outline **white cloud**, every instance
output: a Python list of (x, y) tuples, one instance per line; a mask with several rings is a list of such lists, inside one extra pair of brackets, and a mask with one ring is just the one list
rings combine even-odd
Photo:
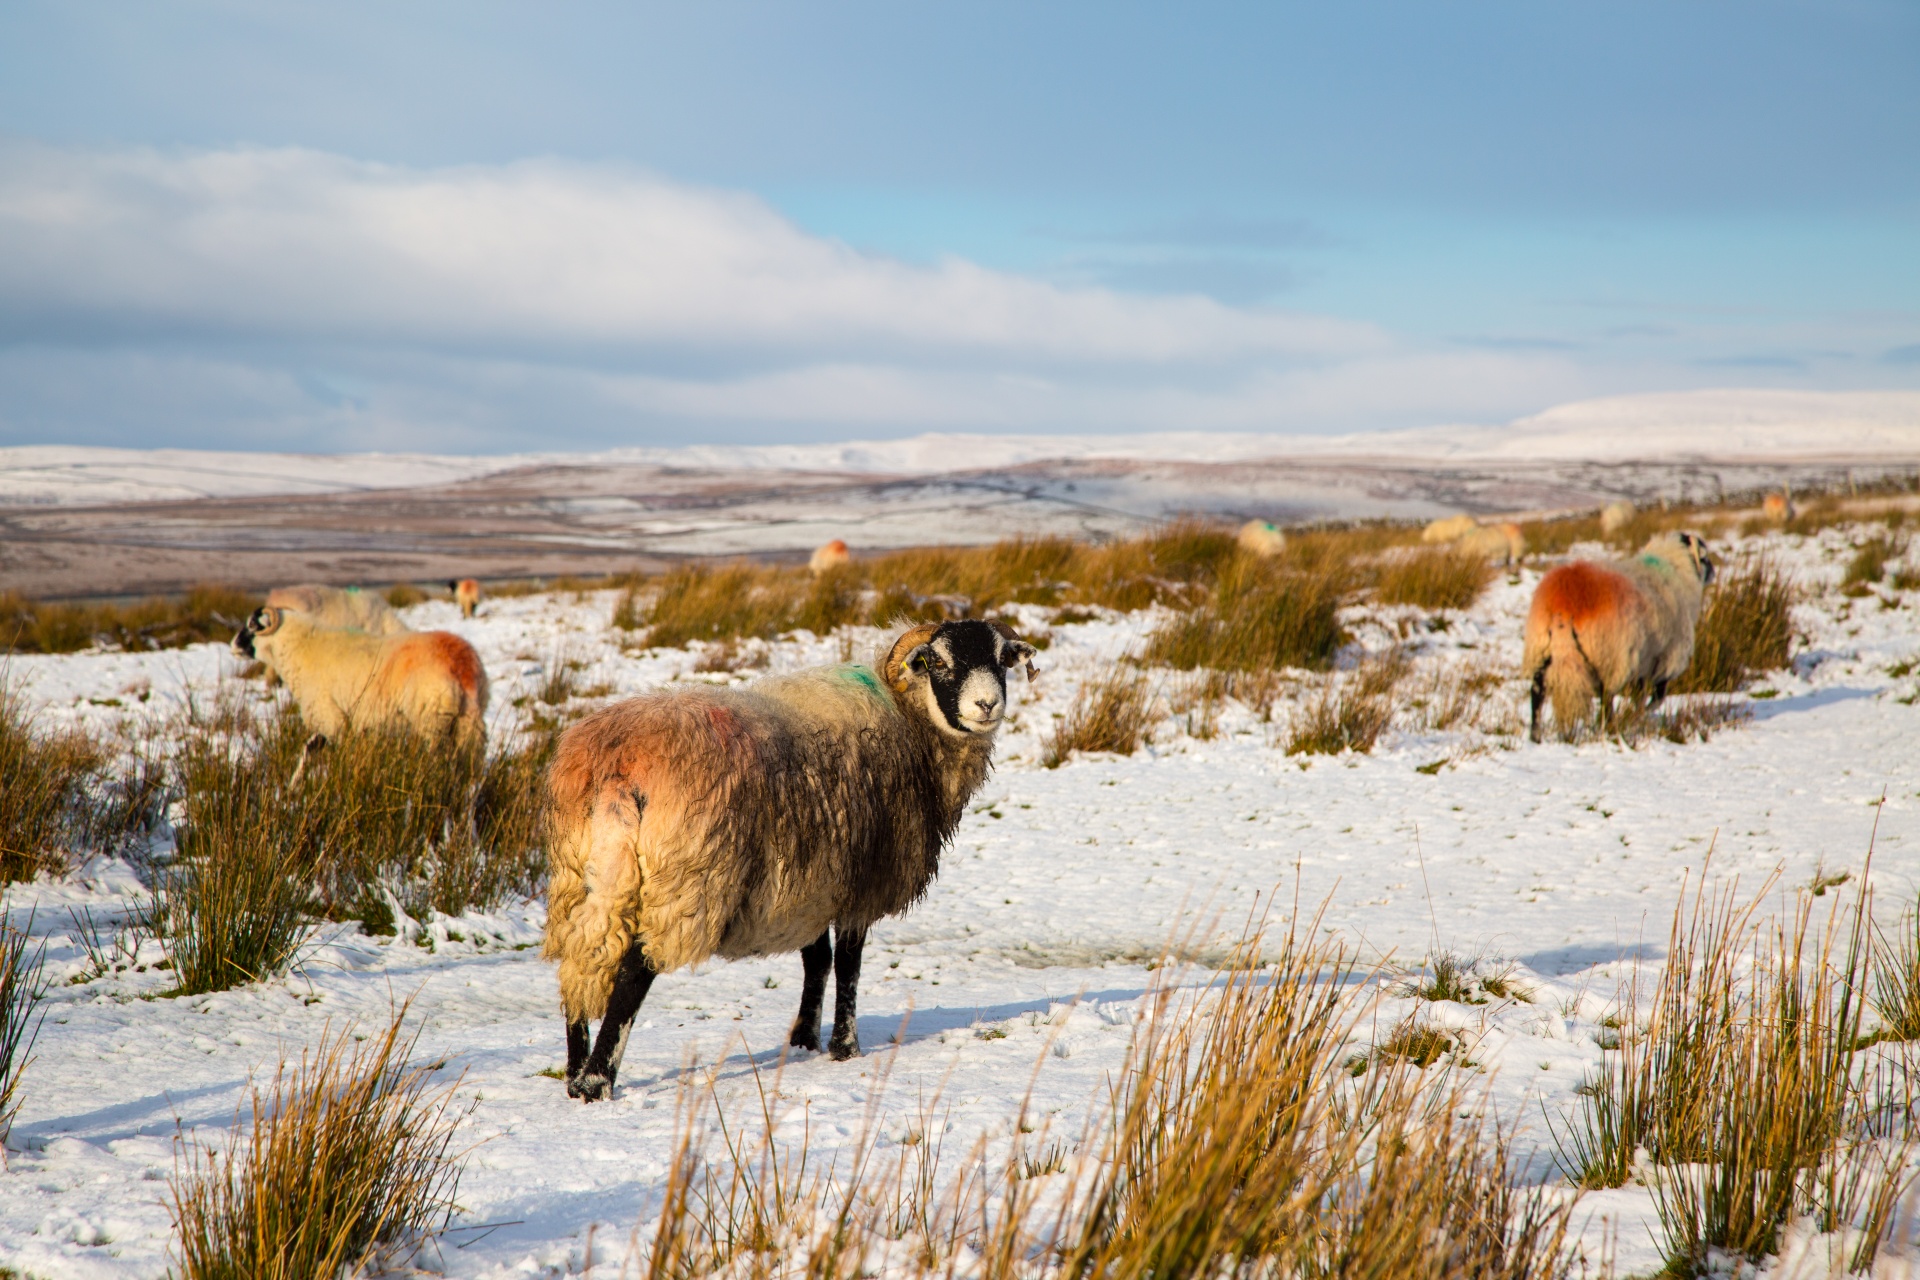
[(1507, 416), (1608, 387), (1562, 352), (1416, 349), (1371, 325), (1184, 296), (1142, 296), (1055, 284), (954, 259), (926, 267), (865, 253), (803, 231), (753, 195), (690, 186), (628, 169), (545, 161), (427, 170), (372, 164), (309, 151), (105, 152), (0, 144), (0, 443), (75, 441), (276, 447), (495, 450), (684, 441), (717, 431), (744, 441), (925, 431), (1333, 430)]

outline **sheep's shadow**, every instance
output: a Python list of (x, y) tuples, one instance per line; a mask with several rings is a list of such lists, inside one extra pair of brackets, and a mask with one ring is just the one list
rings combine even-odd
[(1744, 706), (1755, 722), (1773, 719), (1782, 715), (1804, 713), (1840, 703), (1877, 697), (1886, 690), (1843, 686), (1839, 686), (1795, 695), (1785, 695), (1770, 699), (1750, 700)]
[[(123, 1139), (172, 1135), (179, 1129), (230, 1118), (231, 1112), (211, 1110), (192, 1116), (184, 1114), (179, 1104), (244, 1088), (245, 1080), (233, 1080), (186, 1090), (169, 1090), (80, 1113), (53, 1117), (13, 1127), (11, 1140), (28, 1149), (64, 1137), (76, 1137), (98, 1146)], [(102, 1129), (97, 1126), (120, 1126)]]
[(1664, 959), (1665, 953), (1662, 949), (1643, 943), (1628, 944), (1574, 944), (1519, 956), (1519, 960), (1535, 973), (1545, 976), (1560, 976), (1592, 969), (1607, 964), (1627, 962), (1654, 961)]

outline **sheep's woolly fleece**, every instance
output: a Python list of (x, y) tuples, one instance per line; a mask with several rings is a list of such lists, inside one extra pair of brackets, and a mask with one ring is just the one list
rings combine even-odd
[[(1229, 703), (1211, 739), (1191, 736), (1192, 713), (1165, 715), (1144, 751), (1041, 768), (1041, 737), (1085, 677), (1141, 642), (1149, 615), (1045, 627), (1046, 611), (1027, 610), (1028, 629), (1052, 631), (1037, 685), (1015, 685), (1015, 718), (926, 903), (875, 928), (862, 995), (864, 1059), (843, 1065), (809, 1055), (784, 1067), (777, 1105), (806, 1109), (818, 1167), (847, 1156), (877, 1082), (888, 1076), (879, 1133), (891, 1145), (937, 1091), (955, 1153), (982, 1131), (1004, 1144), (1032, 1077), (1034, 1112), (1074, 1134), (1122, 1061), (1153, 957), (1172, 936), (1191, 936), (1203, 957), (1252, 913), (1328, 901), (1324, 925), (1367, 953), (1415, 962), (1433, 946), (1506, 964), (1533, 1002), (1433, 1006), (1432, 1017), (1472, 1029), (1494, 1103), (1550, 1178), (1548, 1120), (1572, 1109), (1575, 1088), (1599, 1061), (1598, 1022), (1635, 956), (1657, 961), (1681, 884), (1704, 868), (1754, 884), (1777, 867), (1786, 886), (1860, 867), (1883, 793), (1873, 877), (1887, 901), (1910, 896), (1920, 875), (1920, 690), (1915, 593), (1844, 600), (1834, 588), (1858, 530), (1715, 546), (1728, 564), (1767, 548), (1811, 590), (1796, 619), (1807, 638), (1791, 671), (1764, 680), (1750, 723), (1691, 745), (1522, 745), (1521, 623), (1538, 569), (1499, 579), (1475, 608), (1433, 630), (1411, 610), (1363, 611), (1351, 619), (1360, 645), (1379, 650), (1404, 628), (1417, 648), (1415, 684), (1442, 670), (1496, 663), (1510, 675), (1484, 728), (1431, 732), (1397, 723), (1370, 757), (1291, 759), (1280, 748), (1289, 701), (1270, 724)], [(473, 1146), (454, 1229), (418, 1260), (432, 1272), (471, 1277), (561, 1276), (583, 1269), (591, 1237), (609, 1275), (635, 1235), (643, 1247), (662, 1196), (679, 1086), (689, 1058), (720, 1059), (719, 1096), (738, 1115), (755, 1106), (748, 1061), (772, 1069), (799, 995), (798, 957), (716, 964), (660, 980), (639, 1019), (615, 1100), (588, 1109), (545, 1074), (564, 1057), (554, 970), (538, 959), (539, 903), (421, 925), (429, 947), (332, 927), (288, 978), (207, 998), (140, 1000), (169, 986), (167, 973), (133, 968), (89, 981), (68, 908), (108, 917), (139, 898), (129, 866), (96, 862), (70, 881), (15, 887), (8, 909), (47, 938), (53, 991), (0, 1186), (0, 1263), (30, 1275), (158, 1278), (169, 1264), (167, 1185), (180, 1128), (217, 1139), (247, 1089), (334, 1024), (384, 1019), (393, 999), (413, 996), (424, 1054), (445, 1057), (470, 1105), (461, 1144)], [(445, 601), (406, 610), (411, 626), (452, 629), (475, 643), (493, 675), (496, 732), (557, 653), (585, 663), (578, 684), (623, 694), (693, 674), (693, 652), (622, 653), (608, 594), (488, 600), (471, 622)], [(9, 676), (53, 725), (164, 718), (236, 665), (221, 645), (175, 652), (14, 658)], [(1622, 1275), (1657, 1267), (1650, 1194), (1632, 1186), (1585, 1197), (1579, 1211), (1588, 1245), (1611, 1244)], [(840, 658), (845, 637), (746, 646), (778, 671)], [(1410, 1004), (1390, 999), (1383, 1026)]]

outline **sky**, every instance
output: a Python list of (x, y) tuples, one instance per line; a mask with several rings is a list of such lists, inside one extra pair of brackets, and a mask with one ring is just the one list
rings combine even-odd
[(889, 437), (927, 432), (1346, 431), (1507, 420), (1583, 397), (1712, 387), (1854, 390), (1920, 387), (1920, 4), (1897, 2), (1500, 2), (899, 4), (895, 3), (185, 3), (17, 0), (0, 10), (0, 443), (463, 452)]

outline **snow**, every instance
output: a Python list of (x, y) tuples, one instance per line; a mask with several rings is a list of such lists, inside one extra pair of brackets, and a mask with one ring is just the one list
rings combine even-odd
[(625, 448), (592, 453), (548, 453), (480, 457), (401, 454), (321, 455), (45, 446), (0, 448), (0, 505), (86, 505), (407, 487), (453, 482), (539, 464), (636, 465), (719, 471), (799, 471), (891, 475), (923, 475), (1069, 459), (1223, 462), (1280, 457), (1516, 461), (1643, 462), (1701, 457), (1724, 459), (1920, 459), (1920, 391), (1822, 392), (1731, 389), (1612, 397), (1564, 405), (1502, 426), (1455, 425), (1359, 434), (1188, 432), (1055, 436), (934, 433), (902, 439), (803, 445)]
[[(1201, 964), (1180, 980), (1194, 985), (1251, 914), (1281, 923), (1326, 906), (1320, 927), (1393, 972), (1439, 949), (1509, 969), (1532, 1002), (1428, 1006), (1433, 1019), (1468, 1030), (1493, 1103), (1538, 1178), (1553, 1178), (1548, 1120), (1571, 1112), (1575, 1088), (1598, 1063), (1600, 1020), (1636, 961), (1658, 962), (1681, 886), (1706, 874), (1789, 887), (1861, 865), (1878, 818), (1873, 875), (1884, 901), (1911, 900), (1920, 872), (1920, 674), (1890, 672), (1920, 655), (1914, 623), (1920, 592), (1843, 600), (1834, 589), (1858, 529), (1807, 538), (1770, 535), (1728, 548), (1733, 557), (1768, 549), (1809, 589), (1795, 620), (1808, 639), (1792, 670), (1768, 679), (1750, 722), (1698, 743), (1528, 745), (1511, 733), (1395, 727), (1371, 756), (1291, 758), (1281, 750), (1291, 699), (1268, 722), (1230, 703), (1212, 740), (1195, 740), (1169, 715), (1141, 753), (1040, 767), (1042, 735), (1089, 675), (1140, 644), (1150, 614), (1051, 626), (1043, 609), (1026, 610), (1027, 629), (1052, 634), (998, 753), (997, 770), (970, 808), (927, 901), (875, 929), (861, 993), (863, 1058), (843, 1065), (812, 1054), (778, 1065), (801, 976), (795, 956), (715, 965), (661, 979), (641, 1014), (613, 1101), (587, 1108), (542, 1072), (563, 1060), (554, 974), (538, 957), (539, 903), (430, 922), (433, 948), (331, 926), (285, 979), (203, 998), (157, 998), (169, 975), (135, 968), (90, 980), (69, 909), (110, 921), (140, 900), (133, 868), (99, 861), (67, 880), (15, 887), (8, 910), (47, 939), (53, 991), (0, 1186), (0, 1260), (30, 1275), (157, 1278), (168, 1266), (167, 1185), (180, 1131), (217, 1141), (256, 1082), (333, 1026), (377, 1023), (410, 998), (425, 1057), (444, 1057), (468, 1113), (459, 1145), (472, 1148), (454, 1229), (420, 1261), (445, 1275), (493, 1278), (579, 1274), (589, 1247), (611, 1269), (658, 1210), (688, 1064), (709, 1063), (728, 1112), (745, 1116), (771, 1072), (789, 1116), (804, 1108), (817, 1160), (847, 1155), (881, 1086), (877, 1141), (897, 1144), (935, 1096), (949, 1151), (964, 1152), (979, 1133), (1006, 1138), (1023, 1105), (1071, 1136), (1106, 1094), (1170, 941)], [(494, 679), (497, 730), (554, 658), (574, 657), (608, 698), (694, 676), (692, 652), (623, 653), (608, 626), (613, 593), (489, 600), (472, 622), (441, 601), (406, 610), (411, 626), (453, 629), (477, 644)], [(234, 663), (218, 645), (175, 652), (13, 658), (10, 676), (52, 725), (155, 725), (226, 678)], [(1539, 571), (1529, 566), (1438, 631), (1412, 628), (1416, 680), (1473, 663), (1518, 664), (1520, 619)], [(1588, 1245), (1611, 1240), (1622, 1275), (1657, 1267), (1651, 1195), (1636, 1184), (1581, 1201)], [(839, 658), (842, 639), (798, 637), (764, 647), (774, 671)], [(1384, 648), (1409, 611), (1365, 608), (1350, 619), (1362, 647)], [(1393, 1025), (1415, 1002), (1387, 991), (1378, 1025)], [(1517, 717), (1525, 690), (1511, 679), (1496, 694)], [(148, 940), (131, 961), (150, 965), (160, 951)]]

